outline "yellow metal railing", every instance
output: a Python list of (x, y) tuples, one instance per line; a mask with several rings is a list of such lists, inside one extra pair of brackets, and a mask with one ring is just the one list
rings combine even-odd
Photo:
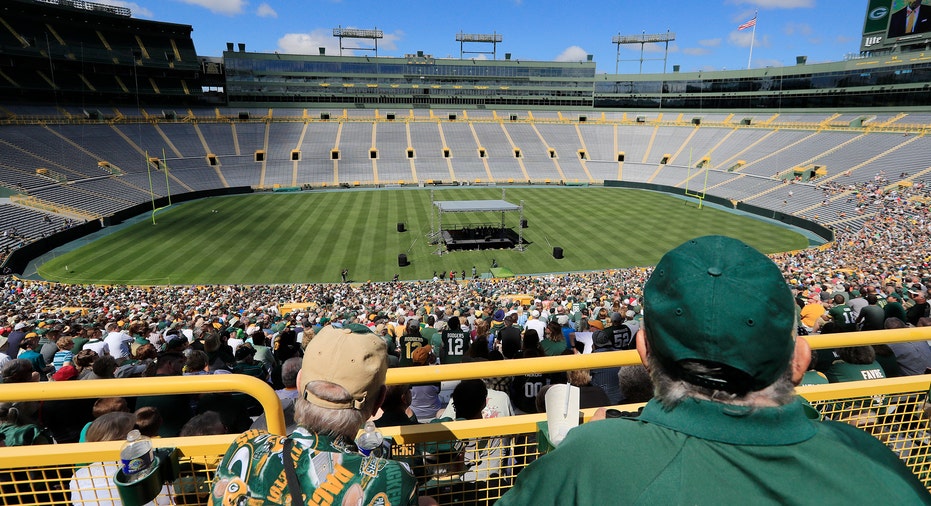
[[(73, 476), (88, 463), (111, 463), (116, 461), (122, 441), (0, 447), (0, 504), (84, 504), (71, 494)], [(252, 396), (263, 406), (269, 430), (284, 435), (286, 428), (279, 398), (267, 383), (247, 375), (229, 374), (227, 375), (162, 377), (88, 381), (49, 382), (0, 385), (0, 400), (7, 402), (85, 398), (110, 397), (211, 392), (239, 392)], [(214, 469), (234, 435), (220, 435), (191, 438), (157, 438), (152, 441), (156, 448), (179, 448), (179, 478), (167, 489), (175, 504), (205, 504)], [(88, 474), (80, 489), (87, 495), (96, 496), (88, 505), (119, 500), (114, 490), (106, 486), (107, 475), (115, 471), (111, 466), (87, 466), (84, 472)]]
[(168, 394), (176, 394), (214, 392), (238, 392), (250, 395), (262, 405), (267, 414), (269, 431), (284, 434), (285, 424), (280, 402), (274, 391), (267, 383), (249, 376), (237, 374), (221, 374), (219, 375), (152, 377), (105, 380), (105, 384), (94, 381), (43, 382), (34, 383), (0, 384), (0, 401), (11, 402), (45, 400), (62, 400), (80, 398), (97, 398), (103, 395), (110, 397), (129, 397)]
[[(639, 356), (635, 350), (569, 356), (559, 356), (517, 360), (484, 362), (388, 369), (387, 384), (411, 384), (466, 379), (478, 379), (492, 377), (514, 376), (531, 373), (547, 373), (565, 371), (571, 369), (596, 369), (617, 366), (636, 365), (641, 363)], [(805, 337), (813, 349), (818, 349), (927, 340), (931, 339), (931, 327), (847, 333), (809, 335)]]
[[(544, 414), (386, 428), (382, 431), (395, 442), (394, 457), (409, 462), (421, 483), (421, 490), (444, 504), (480, 504), (493, 502), (510, 487), (517, 473), (540, 455), (536, 437), (538, 424), (546, 419)], [(804, 387), (797, 390), (827, 419), (855, 424), (887, 444), (925, 484), (931, 489), (931, 430), (925, 408), (931, 375)], [(73, 474), (87, 462), (115, 462), (121, 441), (0, 448), (0, 504), (72, 504), (69, 488)], [(277, 396), (264, 382), (242, 375), (155, 378), (76, 382), (0, 385), (0, 401), (46, 400), (100, 396), (103, 385), (107, 396), (128, 396), (215, 391), (247, 393), (263, 404), (271, 431), (282, 435), (286, 429)], [(419, 383), (460, 379), (493, 377), (639, 364), (639, 358), (635, 350), (587, 355), (394, 369), (388, 371), (388, 384)], [(181, 478), (168, 488), (174, 500), (186, 504), (205, 504), (216, 465), (235, 435), (153, 439), (155, 446), (179, 449)], [(904, 329), (900, 330), (809, 336), (812, 347), (821, 348), (926, 340), (931, 336), (931, 329)], [(581, 410), (580, 419), (586, 422), (596, 410)], [(623, 411), (636, 411), (641, 405), (618, 406)]]

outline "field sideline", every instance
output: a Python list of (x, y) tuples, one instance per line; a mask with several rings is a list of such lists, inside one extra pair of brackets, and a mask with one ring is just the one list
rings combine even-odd
[[(488, 272), (492, 259), (517, 274), (577, 271), (653, 265), (665, 251), (692, 237), (718, 233), (739, 238), (766, 253), (806, 248), (809, 242), (804, 236), (782, 227), (708, 207), (697, 209), (697, 203), (653, 192), (613, 188), (552, 187), (540, 188), (507, 187), (506, 200), (516, 204), (524, 201), (524, 216), (530, 223), (523, 236), (530, 244), (524, 252), (501, 250), (432, 254), (437, 248), (426, 243), (432, 220), (429, 189), (358, 191), (346, 190), (315, 193), (260, 194), (205, 199), (174, 206), (158, 214), (155, 225), (148, 219), (48, 261), (37, 269), (44, 279), (72, 283), (125, 284), (257, 284), (337, 282), (344, 267), (353, 281), (386, 281), (398, 273), (401, 280), (428, 279), (435, 273), (452, 270), (470, 275), (473, 264), (480, 273)], [(502, 188), (465, 188), (435, 189), (435, 200), (501, 199)], [(442, 223), (500, 223), (501, 213), (444, 214)], [(507, 226), (517, 229), (519, 216), (517, 212), (504, 215)], [(412, 265), (399, 269), (397, 256), (405, 252)], [(557, 261), (552, 255), (554, 245), (564, 248), (565, 258)], [(408, 231), (397, 233), (396, 223), (405, 222)]]

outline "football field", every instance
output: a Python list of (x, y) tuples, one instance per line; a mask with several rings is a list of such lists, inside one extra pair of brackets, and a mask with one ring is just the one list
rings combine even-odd
[[(351, 281), (386, 281), (398, 275), (401, 280), (425, 279), (450, 270), (470, 275), (474, 265), (479, 273), (488, 272), (493, 260), (516, 274), (580, 271), (652, 265), (667, 251), (687, 239), (708, 234), (723, 234), (741, 239), (766, 253), (806, 248), (809, 240), (800, 234), (782, 227), (706, 206), (699, 210), (695, 199), (683, 199), (646, 191), (597, 187), (507, 187), (505, 200), (524, 205), (524, 240), (530, 243), (523, 252), (514, 250), (459, 251), (436, 255), (437, 246), (428, 243), (428, 233), (437, 225), (429, 189), (362, 190), (292, 193), (265, 193), (205, 199), (176, 205), (157, 214), (155, 224), (148, 218), (55, 258), (37, 268), (44, 279), (73, 283), (138, 284), (266, 284), (340, 281), (341, 270), (348, 269)], [(432, 192), (434, 200), (467, 200), (502, 199), (502, 188), (439, 188)], [(502, 213), (459, 213), (442, 215), (443, 224), (501, 224)], [(505, 225), (517, 230), (519, 213), (505, 213)], [(399, 268), (398, 254), (406, 254), (411, 265)], [(553, 258), (553, 247), (562, 247), (564, 259)], [(406, 232), (397, 232), (397, 223), (405, 223)]]

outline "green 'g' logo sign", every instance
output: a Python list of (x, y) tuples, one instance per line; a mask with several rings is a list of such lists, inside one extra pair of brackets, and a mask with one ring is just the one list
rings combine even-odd
[(892, 1), (890, 0), (871, 0), (868, 9), (863, 32), (864, 34), (876, 32), (886, 31), (888, 24)]

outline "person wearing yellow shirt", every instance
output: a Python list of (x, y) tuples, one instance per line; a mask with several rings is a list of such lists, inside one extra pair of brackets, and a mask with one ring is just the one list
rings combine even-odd
[(800, 319), (801, 323), (807, 330), (811, 331), (814, 327), (819, 317), (825, 313), (825, 309), (818, 295), (814, 293), (809, 297), (807, 304), (800, 310)]

